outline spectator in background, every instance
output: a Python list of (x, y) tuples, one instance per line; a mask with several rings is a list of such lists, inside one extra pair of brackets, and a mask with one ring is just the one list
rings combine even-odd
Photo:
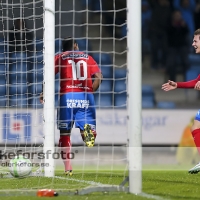
[(9, 37), (9, 52), (10, 54), (14, 52), (22, 52), (27, 54), (31, 54), (33, 51), (33, 36), (31, 32), (27, 27), (26, 21), (23, 19), (16, 19), (13, 26), (10, 30)]
[(196, 4), (197, 2), (194, 15), (195, 29), (199, 29), (200, 27), (200, 0), (197, 0)]
[(190, 38), (188, 39), (193, 38), (193, 34), (195, 30), (194, 19), (193, 15), (194, 15), (195, 8), (196, 4), (195, 0), (174, 0), (173, 3), (174, 9), (180, 10), (181, 13), (183, 18), (187, 25), (189, 29), (189, 34)]
[(175, 80), (176, 82), (176, 76), (178, 72), (178, 67), (180, 67), (180, 70), (183, 74), (185, 76), (186, 71), (188, 68), (188, 52), (189, 54), (188, 47), (188, 42), (187, 38), (188, 38), (189, 31), (188, 27), (186, 23), (183, 19), (180, 11), (176, 10), (172, 13), (172, 19), (170, 24), (167, 30), (168, 43), (167, 72), (169, 76), (169, 80)]
[(149, 32), (149, 28), (151, 17), (151, 12), (152, 14), (150, 7), (150, 6), (147, 0), (143, 0), (142, 3), (142, 54), (144, 55), (145, 53), (149, 53), (150, 51), (150, 41)]
[(155, 69), (161, 68), (160, 67), (165, 69), (166, 58), (167, 52), (167, 36), (166, 32), (168, 24), (169, 24), (171, 12), (170, 2), (167, 0), (159, 0), (155, 1), (151, 1), (152, 13), (152, 15), (150, 25), (150, 32), (151, 52), (151, 67)]

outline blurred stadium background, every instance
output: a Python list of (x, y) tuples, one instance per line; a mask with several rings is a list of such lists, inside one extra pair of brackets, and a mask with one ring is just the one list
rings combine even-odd
[[(143, 82), (142, 97), (142, 105), (144, 109), (149, 108), (157, 109), (164, 108), (168, 109), (181, 108), (199, 108), (199, 95), (197, 91), (193, 91), (177, 90), (166, 94), (160, 90), (161, 85), (170, 78), (170, 68), (174, 69), (173, 73), (177, 81), (189, 80), (195, 78), (199, 72), (200, 59), (195, 54), (191, 47), (192, 37), (192, 32), (199, 27), (198, 17), (200, 12), (199, 6), (200, 2), (193, 0), (189, 1), (152, 0), (143, 0), (141, 5), (142, 13), (142, 45), (143, 49), (142, 68), (143, 72), (142, 77)], [(102, 92), (101, 101), (96, 103), (100, 106), (106, 106), (108, 107), (125, 105), (126, 95), (126, 86), (122, 80), (126, 73), (126, 1), (118, 0), (109, 2), (97, 0), (84, 0), (80, 1), (56, 1), (56, 29), (55, 51), (60, 53), (61, 47), (60, 38), (72, 35), (76, 37), (81, 50), (89, 52), (102, 67), (102, 71), (106, 80), (103, 84), (100, 90)], [(26, 20), (27, 26), (30, 30), (34, 30), (32, 45), (36, 52), (33, 51), (32, 59), (28, 60), (26, 66), (22, 64), (21, 69), (25, 68), (29, 69), (42, 68), (43, 30), (43, 17), (42, 1), (36, 1), (35, 5), (38, 9), (33, 9), (33, 4), (28, 4), (28, 1), (24, 4), (25, 10), (22, 6), (23, 16)], [(13, 25), (13, 20), (20, 17), (19, 5), (15, 2), (12, 7), (2, 3), (1, 16), (2, 16), (0, 40), (0, 48), (1, 92), (1, 96), (0, 107), (6, 106), (3, 96), (7, 94), (4, 81), (6, 67), (5, 66), (8, 62), (4, 51), (8, 52), (7, 37), (10, 29)], [(170, 31), (172, 17), (178, 9), (187, 29), (186, 37), (182, 37), (180, 33), (182, 29), (177, 28), (176, 33)], [(10, 77), (11, 84), (15, 78), (20, 83), (37, 81), (41, 83), (42, 77), (40, 72), (34, 78), (30, 72), (28, 76)], [(41, 92), (41, 86), (26, 88), (27, 85), (18, 91), (16, 88), (10, 88), (10, 94), (20, 94), (29, 91), (37, 93)], [(9, 63), (17, 63), (18, 56), (26, 56), (18, 53), (11, 55)], [(114, 92), (120, 93), (120, 95), (105, 94), (114, 88)], [(22, 102), (25, 108), (28, 104), (31, 106), (33, 102)], [(183, 54), (179, 53), (182, 49), (189, 49)], [(162, 17), (158, 17), (162, 10), (165, 12)], [(176, 56), (172, 58), (170, 52), (175, 52)], [(76, 16), (73, 17), (72, 9), (75, 9)], [(11, 71), (16, 70), (13, 64), (10, 68)], [(106, 10), (113, 10), (115, 6), (115, 12), (106, 12)], [(121, 70), (113, 70), (113, 68), (121, 68)], [(14, 98), (9, 105), (13, 105)], [(177, 39), (182, 40), (178, 44)], [(116, 52), (112, 52), (114, 46)], [(115, 53), (120, 51), (120, 55)], [(34, 14), (38, 17), (33, 18)], [(113, 81), (119, 79), (122, 81)], [(117, 17), (113, 20), (114, 15)], [(170, 64), (167, 60), (171, 60)], [(185, 60), (182, 64), (181, 60)], [(182, 43), (185, 45), (178, 45)], [(112, 26), (107, 25), (112, 24)]]
[[(181, 1), (177, 0), (142, 0), (142, 42), (142, 91), (143, 125), (143, 140), (144, 144), (178, 144), (185, 127), (190, 123), (190, 119), (194, 116), (196, 111), (200, 106), (200, 96), (198, 91), (181, 89), (167, 93), (161, 91), (161, 85), (170, 78), (174, 78), (177, 81), (185, 81), (196, 78), (200, 71), (200, 60), (197, 54), (195, 55), (191, 45), (194, 30), (200, 27), (198, 18), (200, 14), (200, 4), (199, 0), (185, 0)], [(109, 124), (110, 126), (121, 125), (126, 126), (125, 112), (126, 104), (126, 60), (127, 56), (126, 33), (126, 0), (114, 0), (110, 1), (102, 0), (58, 0), (56, 3), (56, 19), (55, 30), (56, 34), (55, 45), (55, 53), (61, 52), (61, 38), (69, 36), (74, 36), (79, 44), (80, 50), (85, 51), (92, 55), (100, 66), (104, 77), (104, 81), (95, 96), (97, 108), (99, 108), (99, 128), (103, 130), (106, 126), (105, 109), (115, 111), (112, 117), (113, 121)], [(19, 6), (22, 1), (16, 1), (8, 0), (0, 2), (1, 6), (0, 41), (0, 106), (2, 109), (9, 108), (34, 108), (42, 108), (38, 100), (38, 96), (42, 90), (43, 72), (43, 2), (38, 0), (33, 2), (28, 0), (23, 2), (22, 7)], [(22, 16), (26, 21), (27, 27), (32, 33), (32, 39), (26, 42), (27, 47), (31, 46), (32, 51), (10, 51), (9, 35), (12, 31), (14, 20)], [(176, 140), (164, 139), (163, 135), (155, 135), (161, 132), (167, 137), (169, 131)], [(59, 77), (56, 77), (56, 93), (58, 93), (58, 81)], [(150, 139), (160, 137), (157, 142)], [(58, 102), (58, 95), (56, 95), (56, 106)], [(177, 118), (183, 119), (179, 124)], [(123, 141), (122, 143), (126, 143), (126, 137)], [(117, 122), (121, 119), (121, 124)]]

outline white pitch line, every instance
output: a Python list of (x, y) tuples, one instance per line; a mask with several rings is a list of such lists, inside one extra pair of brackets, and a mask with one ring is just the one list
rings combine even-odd
[(89, 181), (82, 180), (71, 178), (66, 178), (68, 177), (64, 178), (66, 177), (55, 176), (55, 178), (67, 180), (75, 181), (81, 183), (85, 183), (91, 185), (95, 185), (102, 186), (106, 184), (99, 183), (101, 182)]
[(143, 192), (137, 196), (140, 196), (153, 199), (158, 200), (168, 200), (170, 199), (165, 199), (165, 198), (155, 195), (144, 193)]

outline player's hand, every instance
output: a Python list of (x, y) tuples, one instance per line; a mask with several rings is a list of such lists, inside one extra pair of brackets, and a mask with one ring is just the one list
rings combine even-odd
[(194, 89), (199, 90), (200, 90), (200, 81), (198, 81), (195, 85)]
[(40, 94), (39, 100), (40, 98), (40, 103), (43, 104), (44, 102), (43, 96), (43, 92), (41, 93)]
[(168, 82), (163, 84), (162, 87), (162, 88), (164, 91), (168, 91), (173, 90), (177, 88), (177, 83), (173, 81), (169, 80), (168, 81)]

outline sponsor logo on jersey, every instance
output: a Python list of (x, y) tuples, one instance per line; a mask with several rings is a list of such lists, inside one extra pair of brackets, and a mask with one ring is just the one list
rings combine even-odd
[(90, 104), (89, 100), (85, 100), (75, 99), (67, 99), (66, 103), (67, 101), (67, 108), (86, 108), (87, 109), (88, 108)]
[(69, 54), (64, 54), (61, 56), (63, 60), (71, 58), (76, 59), (88, 59), (89, 58), (87, 54), (79, 54), (75, 53), (71, 53)]
[(74, 85), (68, 85), (65, 87), (70, 88), (78, 88), (88, 90), (90, 90), (90, 88), (86, 86), (82, 86)]

